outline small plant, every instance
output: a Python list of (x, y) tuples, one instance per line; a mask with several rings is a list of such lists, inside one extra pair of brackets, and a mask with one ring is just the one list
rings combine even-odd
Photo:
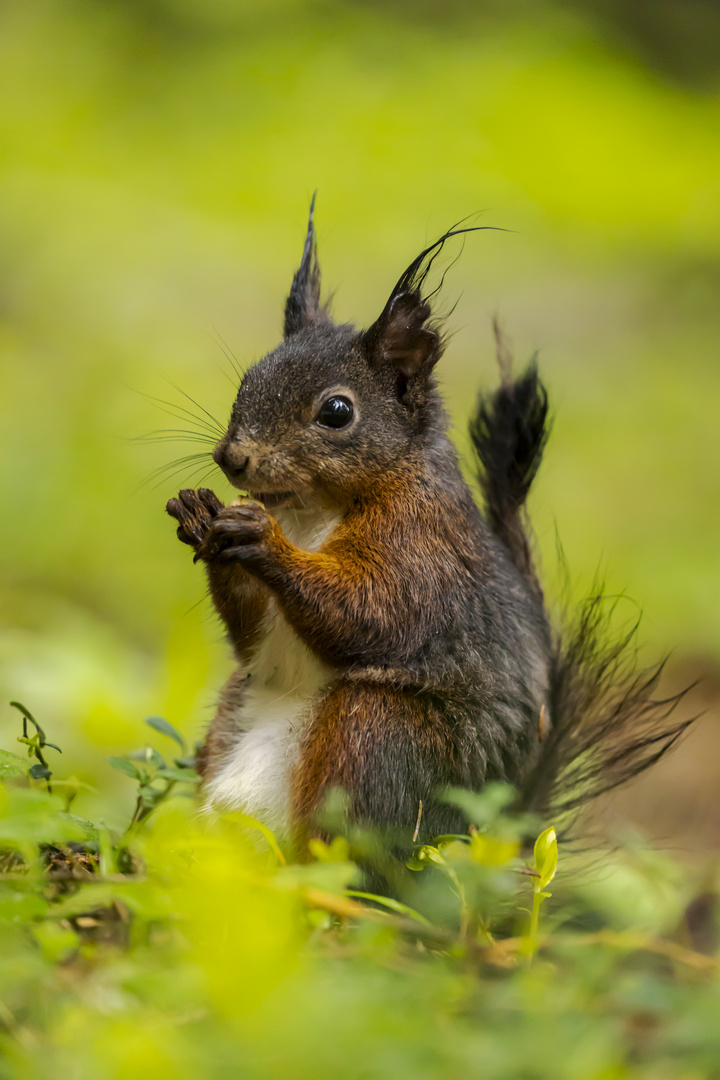
[(194, 768), (195, 758), (188, 756), (186, 743), (180, 734), (168, 721), (161, 717), (148, 717), (145, 722), (152, 729), (174, 741), (180, 748), (183, 755), (174, 759), (169, 767), (158, 751), (148, 745), (125, 756), (115, 756), (107, 759), (112, 767), (137, 781), (138, 785), (135, 808), (128, 829), (129, 834), (173, 793), (177, 783), (190, 785), (194, 788), (199, 778)]
[(550, 826), (537, 837), (534, 847), (533, 858), (534, 866), (530, 868), (533, 885), (533, 901), (529, 924), (525, 939), (524, 950), (531, 960), (538, 947), (539, 913), (543, 901), (552, 895), (546, 890), (556, 874), (558, 862), (558, 851), (555, 827)]
[[(294, 860), (262, 822), (237, 812), (205, 820), (182, 795), (191, 795), (196, 778), (184, 741), (167, 721), (153, 716), (146, 724), (179, 748), (169, 763), (150, 745), (111, 762), (137, 783), (131, 826), (120, 836), (62, 810), (62, 797), (47, 790), (48, 776), (28, 774), (26, 759), (0, 751), (0, 833), (0, 1077), (17, 1080), (154, 1078), (158, 1073), (196, 1080), (281, 1076), (333, 1080), (339, 1075), (384, 1080), (443, 1080), (447, 1076), (528, 1077), (546, 1080), (651, 1080), (660, 1075), (700, 1080), (717, 1072), (718, 958), (688, 940), (689, 929), (704, 943), (714, 941), (713, 892), (705, 879), (698, 899), (686, 877), (663, 877), (660, 890), (640, 874), (631, 879), (632, 911), (622, 919), (608, 909), (608, 893), (592, 893), (569, 862), (556, 901), (558, 919), (540, 933), (540, 912), (558, 865), (558, 841), (552, 825), (539, 832), (530, 861), (521, 858), (522, 837), (540, 830), (529, 818), (512, 815), (509, 790), (491, 785), (482, 794), (451, 792), (472, 823), (466, 834), (442, 836), (417, 848), (402, 892), (396, 897), (363, 891), (352, 856), (354, 840), (310, 841), (310, 861)], [(24, 717), (34, 734), (23, 736), (35, 766), (49, 744), (32, 718)], [(529, 876), (534, 899), (520, 935), (514, 932)], [(654, 906), (652, 931), (632, 922), (642, 904)], [(627, 888), (627, 871), (613, 854), (604, 868)], [(54, 787), (76, 791), (76, 781), (53, 778)], [(673, 891), (684, 891), (679, 906), (666, 904)], [(693, 900), (692, 924), (682, 913)], [(529, 963), (539, 953), (547, 963)]]
[[(28, 769), (28, 775), (34, 779), (42, 779), (46, 781), (48, 791), (52, 794), (52, 788), (50, 780), (52, 773), (42, 751), (47, 747), (62, 753), (61, 749), (56, 745), (47, 741), (43, 730), (28, 709), (18, 701), (11, 701), (10, 705), (19, 711), (23, 716), (22, 736), (18, 736), (17, 741), (28, 746), (28, 757), (36, 757), (36, 763)], [(35, 735), (28, 734), (28, 723), (33, 725), (35, 729)]]

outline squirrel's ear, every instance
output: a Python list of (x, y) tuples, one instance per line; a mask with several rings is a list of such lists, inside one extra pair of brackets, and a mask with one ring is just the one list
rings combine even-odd
[(316, 192), (311, 201), (307, 233), (300, 266), (293, 278), (291, 289), (285, 304), (284, 315), (284, 337), (288, 338), (299, 331), (320, 321), (327, 319), (327, 315), (320, 303), (320, 290), (321, 276), (318, 260), (313, 218)]
[(459, 229), (454, 226), (415, 258), (396, 284), (378, 320), (365, 332), (364, 339), (369, 362), (374, 365), (391, 362), (404, 377), (409, 379), (421, 372), (430, 373), (443, 352), (443, 345), (437, 325), (429, 322), (432, 314), (430, 301), (443, 285), (442, 281), (429, 296), (425, 296), (423, 286), (435, 260), (449, 239), (466, 232), (478, 232), (477, 227)]
[(369, 361), (375, 366), (390, 361), (405, 378), (409, 379), (421, 372), (430, 373), (442, 352), (442, 340), (437, 325), (429, 322), (432, 313), (429, 301), (442, 284), (428, 296), (424, 294), (424, 284), (435, 259), (448, 239), (454, 236), (479, 230), (475, 227), (465, 228), (454, 227), (420, 253), (406, 269), (395, 286), (379, 318), (364, 334), (364, 342)]
[(431, 315), (430, 305), (422, 296), (419, 288), (399, 293), (394, 292), (378, 320), (364, 333), (364, 341), (368, 357), (373, 367), (389, 362), (403, 375), (409, 379), (424, 369), (429, 372), (440, 357), (441, 351), (440, 335), (436, 329), (427, 325)]

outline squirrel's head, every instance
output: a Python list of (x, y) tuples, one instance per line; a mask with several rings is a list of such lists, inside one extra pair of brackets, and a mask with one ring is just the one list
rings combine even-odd
[(431, 264), (448, 238), (468, 229), (451, 230), (421, 253), (402, 274), (377, 320), (366, 331), (334, 323), (320, 300), (320, 275), (313, 222), (313, 201), (301, 264), (295, 274), (284, 312), (284, 341), (246, 372), (234, 403), (227, 432), (217, 445), (213, 457), (233, 485), (274, 506), (294, 501), (299, 505), (317, 499), (345, 503), (420, 449), (423, 443), (444, 429), (443, 413), (432, 372), (442, 352), (442, 338), (422, 289)]

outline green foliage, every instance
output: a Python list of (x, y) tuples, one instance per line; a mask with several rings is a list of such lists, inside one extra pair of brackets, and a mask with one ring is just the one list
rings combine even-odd
[[(147, 746), (141, 750), (124, 757), (111, 757), (107, 760), (113, 768), (138, 782), (135, 810), (129, 826), (130, 830), (167, 799), (178, 783), (190, 785), (191, 791), (200, 779), (194, 769), (194, 759), (176, 758), (171, 766), (166, 765), (165, 760), (153, 747)], [(174, 740), (185, 754), (187, 744), (169, 722), (159, 717), (149, 717), (145, 722), (152, 729)]]
[[(7, 775), (0, 789), (0, 1072), (4, 1080), (146, 1080), (163, 1070), (170, 1080), (337, 1080), (431, 1080), (480, 1075), (489, 1080), (649, 1080), (668, 1075), (700, 1080), (710, 1074), (720, 1049), (714, 1017), (720, 1001), (717, 958), (694, 948), (667, 887), (683, 909), (694, 895), (689, 879), (653, 865), (654, 929), (650, 932), (631, 917), (613, 927), (587, 885), (595, 874), (559, 845), (552, 826), (539, 832), (530, 859), (522, 855), (529, 822), (508, 814), (509, 791), (496, 785), (477, 795), (453, 790), (447, 797), (467, 810), (469, 832), (417, 847), (396, 897), (366, 892), (347, 839), (311, 843), (311, 862), (297, 863), (263, 824), (241, 813), (206, 819), (182, 793), (186, 767), (177, 780), (152, 747), (116, 761), (144, 807), (120, 836), (63, 812), (63, 799), (30, 773)], [(602, 875), (610, 882), (627, 852), (608, 856)], [(541, 930), (537, 918), (541, 898), (547, 905)], [(153, 722), (154, 731), (173, 738), (163, 723)], [(555, 895), (549, 904), (547, 887), (555, 878)], [(635, 898), (644, 891), (636, 869)], [(530, 926), (524, 909), (533, 896)]]
[[(22, 736), (18, 736), (18, 742), (25, 744), (28, 748), (28, 757), (36, 757), (36, 763), (29, 768), (29, 775), (34, 779), (46, 779), (48, 791), (52, 791), (50, 780), (52, 773), (42, 752), (46, 746), (61, 753), (59, 747), (46, 741), (44, 732), (30, 712), (20, 702), (10, 702), (11, 706), (17, 709), (23, 717), (23, 725)], [(28, 724), (32, 724), (35, 729), (35, 733), (30, 735), (28, 731)]]
[[(521, 363), (538, 345), (558, 416), (532, 510), (546, 566), (558, 530), (581, 588), (604, 556), (613, 587), (628, 588), (647, 612), (646, 635), (683, 657), (717, 656), (720, 640), (716, 571), (720, 496), (717, 484), (719, 371), (717, 286), (720, 244), (717, 48), (695, 3), (653, 28), (651, 6), (553, 3), (367, 4), (237, 0), (8, 0), (0, 16), (3, 157), (0, 175), (0, 482), (7, 523), (0, 535), (0, 684), (32, 706), (64, 751), (60, 759), (26, 709), (24, 734), (10, 709), (0, 715), (0, 1078), (10, 1080), (298, 1078), (553, 1080), (702, 1080), (717, 1072), (719, 1004), (712, 919), (698, 932), (698, 911), (711, 912), (714, 885), (640, 847), (595, 854), (588, 870), (563, 846), (550, 900), (525, 840), (551, 823), (518, 821), (507, 815), (507, 792), (449, 793), (467, 814), (469, 833), (417, 849), (398, 897), (369, 892), (347, 844), (315, 845), (311, 863), (299, 865), (262, 823), (238, 814), (212, 822), (194, 814), (190, 744), (229, 662), (206, 608), (197, 609), (201, 580), (161, 510), (168, 497), (203, 473), (190, 462), (169, 464), (198, 407), (224, 421), (238, 377), (225, 349), (243, 365), (276, 342), (282, 300), (297, 262), (309, 195), (317, 187), (321, 260), (337, 316), (367, 324), (419, 244), (465, 214), (487, 206), (482, 222), (509, 227), (470, 245), (444, 288), (456, 336), (438, 372), (460, 435), (477, 385), (496, 378), (489, 320), (499, 310)], [(686, 69), (704, 49), (715, 65), (703, 86), (691, 86), (642, 60), (694, 25), (699, 48), (686, 49)], [(155, 745), (124, 754), (151, 709), (173, 720), (149, 719)], [(157, 443), (131, 440), (162, 425)]]

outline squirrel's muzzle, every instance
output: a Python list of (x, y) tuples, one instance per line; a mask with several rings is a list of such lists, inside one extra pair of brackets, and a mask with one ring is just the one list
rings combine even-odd
[(213, 458), (229, 480), (234, 484), (243, 477), (251, 460), (241, 447), (221, 442), (215, 448), (213, 452)]

